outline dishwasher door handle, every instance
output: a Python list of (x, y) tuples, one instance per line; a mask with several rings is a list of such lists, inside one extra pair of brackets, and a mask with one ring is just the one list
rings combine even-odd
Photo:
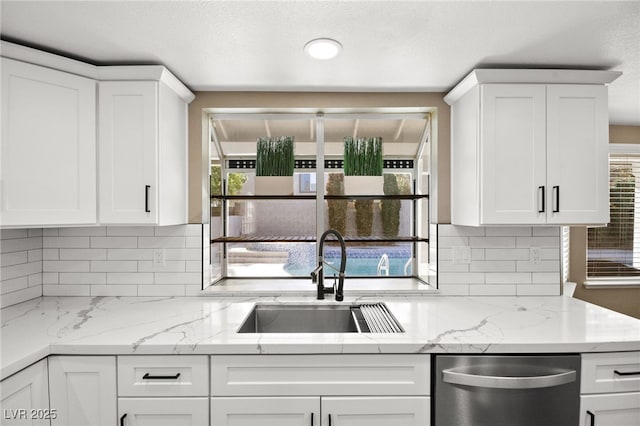
[(442, 382), (473, 387), (507, 389), (528, 389), (552, 387), (574, 382), (577, 378), (577, 374), (575, 370), (568, 370), (560, 373), (538, 376), (496, 376), (478, 375), (459, 372), (452, 369), (442, 370), (443, 376)]

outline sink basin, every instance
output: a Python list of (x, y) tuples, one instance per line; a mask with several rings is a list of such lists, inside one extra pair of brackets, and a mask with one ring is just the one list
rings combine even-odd
[(239, 328), (238, 333), (399, 333), (403, 332), (402, 328), (383, 303), (363, 304), (351, 305), (347, 304), (333, 305), (286, 304), (256, 304), (253, 309)]
[(260, 305), (255, 306), (238, 331), (238, 333), (357, 333), (358, 329), (351, 311), (351, 305)]

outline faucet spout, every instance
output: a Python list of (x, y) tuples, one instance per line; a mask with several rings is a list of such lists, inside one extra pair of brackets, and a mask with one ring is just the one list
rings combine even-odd
[[(331, 294), (335, 292), (335, 297), (336, 301), (342, 301), (344, 297), (343, 294), (344, 282), (346, 263), (346, 248), (344, 240), (342, 236), (337, 230), (329, 229), (323, 233), (320, 239), (319, 246), (318, 266), (316, 268), (311, 274), (312, 282), (318, 285), (317, 299), (320, 300), (324, 299), (324, 294)], [(340, 245), (341, 254), (341, 258), (338, 277), (338, 285), (333, 287), (325, 287), (323, 270), (325, 264), (323, 254), (324, 243), (328, 235), (334, 235)]]

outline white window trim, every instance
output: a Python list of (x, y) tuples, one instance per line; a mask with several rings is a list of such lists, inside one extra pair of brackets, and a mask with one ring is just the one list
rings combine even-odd
[[(587, 288), (591, 288), (595, 289), (600, 288), (629, 288), (640, 287), (640, 277), (606, 277), (604, 278), (592, 278), (585, 280), (584, 285)], [(609, 154), (618, 155), (640, 155), (640, 142), (637, 144), (609, 144)]]
[(587, 288), (627, 288), (640, 287), (640, 279), (637, 277), (630, 278), (624, 277), (608, 277), (600, 279), (592, 278), (584, 282), (584, 286)]

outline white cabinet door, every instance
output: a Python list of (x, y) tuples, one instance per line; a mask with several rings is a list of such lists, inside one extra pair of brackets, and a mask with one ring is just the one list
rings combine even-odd
[(211, 426), (315, 426), (320, 426), (320, 397), (244, 397), (230, 398), (221, 397), (211, 399), (211, 409), (212, 417)]
[(124, 426), (209, 426), (209, 417), (208, 398), (120, 398), (118, 401), (118, 411), (119, 425)]
[(545, 112), (545, 85), (494, 85), (488, 84), (482, 86), (481, 103), (481, 150), (480, 183), (481, 223), (486, 224), (536, 224), (545, 223), (546, 218), (543, 194), (546, 185)]
[(430, 399), (426, 397), (323, 397), (321, 405), (322, 411), (322, 426), (428, 426), (430, 422)]
[(549, 213), (547, 223), (559, 224), (572, 223), (600, 224), (609, 222), (608, 126), (607, 88), (603, 85), (547, 85), (547, 176)]
[(50, 417), (56, 415), (49, 408), (47, 373), (47, 360), (44, 359), (0, 382), (0, 399), (2, 411), (1, 425), (50, 425)]
[(581, 396), (581, 403), (580, 426), (636, 426), (640, 425), (640, 392), (632, 393), (601, 394), (593, 395), (585, 395)]
[(90, 224), (96, 224), (96, 157), (95, 106), (96, 86), (94, 80), (2, 57), (1, 124), (2, 129), (1, 156), (1, 222), (3, 226), (24, 226)]
[(52, 421), (52, 425), (101, 426), (106, 425), (114, 425), (116, 421), (116, 368), (115, 357), (111, 356), (49, 356), (49, 374), (51, 407), (57, 409), (57, 418)]
[(104, 224), (155, 224), (158, 219), (157, 199), (158, 187), (157, 169), (158, 161), (158, 83), (142, 81), (99, 82), (99, 196), (100, 204), (99, 221)]

